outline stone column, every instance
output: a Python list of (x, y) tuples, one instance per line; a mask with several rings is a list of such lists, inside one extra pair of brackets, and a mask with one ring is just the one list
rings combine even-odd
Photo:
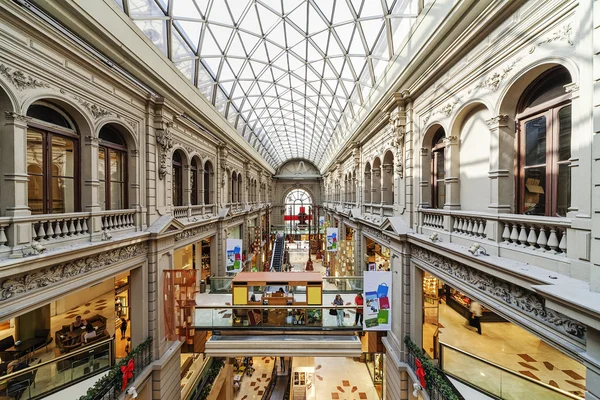
[(488, 206), (489, 212), (496, 213), (510, 213), (512, 207), (514, 196), (513, 180), (514, 152), (514, 132), (508, 126), (508, 115), (499, 115), (486, 121), (490, 131), (490, 149), (489, 170), (488, 174), (490, 181), (490, 203)]
[(420, 191), (420, 200), (418, 204), (418, 208), (426, 208), (430, 207), (431, 203), (431, 190), (430, 186), (431, 166), (431, 160), (428, 148), (422, 147), (419, 154), (420, 155), (421, 175), (419, 183)]
[[(586, 390), (585, 399), (588, 400), (600, 400), (600, 372), (595, 368), (588, 367), (586, 373)], [(586, 355), (595, 361), (597, 366), (600, 362), (600, 331), (588, 326), (587, 331)]]
[(445, 181), (446, 198), (444, 206), (444, 209), (460, 209), (460, 194), (459, 179), (460, 155), (459, 138), (456, 136), (449, 136), (444, 139), (445, 147), (445, 176), (444, 183)]
[(416, 344), (418, 348), (422, 348), (422, 337), (423, 315), (423, 280), (424, 272), (415, 266), (411, 266), (407, 268), (410, 270), (410, 288), (403, 288), (409, 290), (410, 325), (409, 329), (411, 340)]
[[(4, 112), (5, 125), (0, 131), (2, 135), (2, 146), (0, 146), (0, 174), (2, 178), (0, 197), (0, 215), (14, 217), (28, 216), (32, 214), (28, 207), (28, 190), (27, 159), (26, 154), (27, 150), (27, 123), (31, 118), (12, 112)], [(6, 244), (11, 246), (14, 250), (10, 257), (22, 257), (21, 248), (30, 243), (32, 234), (31, 222), (12, 224), (5, 232), (8, 241)]]
[[(98, 164), (99, 152), (99, 138), (94, 136), (86, 136), (81, 159), (81, 172), (84, 183), (84, 187), (82, 191), (82, 211), (96, 213), (101, 210), (98, 200), (99, 194)], [(101, 216), (91, 217), (88, 223), (88, 228), (92, 241), (100, 240), (101, 228)], [(104, 161), (108, 163), (109, 159)]]
[(150, 286), (149, 276), (155, 277), (157, 274), (149, 274), (148, 265), (149, 264), (145, 263), (141, 266), (131, 270), (129, 279), (130, 285), (130, 318), (131, 348), (134, 348), (141, 343), (148, 337), (149, 329), (149, 321), (154, 321), (158, 319), (158, 314), (156, 297), (159, 294), (154, 290), (149, 289), (155, 285)]

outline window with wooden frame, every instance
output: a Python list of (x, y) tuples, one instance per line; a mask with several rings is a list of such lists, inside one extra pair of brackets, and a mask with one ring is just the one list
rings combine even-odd
[(190, 170), (191, 178), (190, 176), (191, 182), (191, 205), (199, 205), (199, 200), (198, 191), (199, 177), (197, 160), (194, 158), (191, 163)]
[(181, 154), (178, 150), (173, 153), (172, 164), (172, 186), (173, 206), (183, 206), (183, 166)]
[(445, 143), (444, 145), (445, 132), (443, 128), (439, 128), (433, 137), (431, 154), (432, 158), (431, 163), (431, 172), (432, 202), (432, 207), (442, 209), (445, 203)]
[(571, 175), (570, 168), (571, 146), (571, 95), (565, 92), (564, 86), (571, 83), (571, 76), (564, 67), (555, 67), (543, 74), (527, 88), (519, 102), (516, 118), (518, 131), (517, 140), (516, 175), (518, 193), (516, 206), (518, 211), (528, 215), (551, 216), (566, 216), (571, 203)]
[(126, 144), (120, 133), (113, 126), (107, 125), (101, 129), (99, 134), (100, 144), (99, 149), (98, 178), (100, 184), (98, 194), (98, 202), (102, 210), (118, 210), (127, 208), (127, 149)]
[(212, 164), (207, 160), (204, 167), (204, 186), (203, 184), (204, 192), (204, 204), (209, 205), (207, 204), (212, 204), (213, 197), (212, 195), (213, 191), (212, 186)]
[(26, 115), (33, 118), (28, 124), (27, 139), (27, 171), (29, 180), (28, 185), (28, 204), (32, 214), (42, 214), (80, 212), (80, 190), (79, 173), (80, 169), (79, 148), (79, 136), (74, 124), (65, 112), (50, 103), (36, 102), (29, 107)]

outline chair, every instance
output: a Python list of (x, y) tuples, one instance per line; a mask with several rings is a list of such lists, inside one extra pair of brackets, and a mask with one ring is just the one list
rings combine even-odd
[(36, 344), (34, 345), (33, 352), (37, 351), (38, 350), (43, 347), (46, 347), (46, 353), (48, 350), (48, 346), (53, 340), (53, 339), (50, 335), (50, 329), (35, 329), (34, 333), (34, 337), (36, 340)]
[(262, 312), (259, 310), (251, 310), (248, 314), (250, 325), (254, 326), (262, 324)]

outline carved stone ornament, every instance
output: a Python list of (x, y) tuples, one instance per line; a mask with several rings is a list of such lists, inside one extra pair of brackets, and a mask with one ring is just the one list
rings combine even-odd
[(192, 237), (196, 236), (208, 231), (215, 229), (216, 225), (215, 223), (210, 223), (212, 224), (209, 224), (190, 229), (188, 229), (182, 232), (176, 234), (174, 239), (176, 242), (179, 241)]
[(428, 154), (429, 149), (425, 147), (421, 147), (423, 148), (420, 148), (420, 155), (423, 156), (427, 156)]
[(32, 118), (25, 115), (20, 114), (10, 111), (5, 111), (5, 117), (7, 121), (11, 120), (20, 122), (24, 123), (28, 123)]
[(173, 147), (173, 140), (171, 130), (171, 123), (167, 123), (164, 129), (156, 129), (156, 142), (159, 148), (159, 179), (164, 179), (168, 171), (167, 166), (167, 158), (170, 151)]
[(488, 89), (492, 91), (497, 91), (502, 81), (507, 77), (509, 73), (519, 61), (521, 61), (523, 57), (519, 57), (511, 63), (503, 68), (500, 72), (495, 72), (491, 75), (475, 86), (474, 88), (469, 90), (467, 94), (471, 94), (474, 90), (482, 88)]
[(20, 91), (27, 89), (44, 88), (51, 87), (48, 83), (35, 79), (28, 75), (26, 75), (21, 71), (17, 70), (13, 71), (12, 68), (8, 67), (3, 64), (0, 64), (0, 75), (4, 76), (8, 81)]
[(508, 115), (502, 114), (499, 115), (491, 118), (485, 121), (487, 125), (491, 128), (495, 128), (501, 126), (506, 126), (509, 118)]
[[(390, 238), (382, 233), (380, 230), (374, 229), (370, 227), (364, 227), (363, 230), (367, 233), (376, 238), (388, 244), (392, 243), (391, 242)], [(365, 219), (372, 219), (375, 223), (379, 223), (381, 219), (374, 216), (370, 216), (370, 218), (365, 217)]]
[(534, 52), (537, 48), (545, 44), (549, 44), (549, 43), (561, 41), (565, 41), (571, 46), (573, 46), (572, 35), (572, 30), (571, 23), (567, 23), (567, 24), (563, 26), (555, 31), (547, 38), (542, 40), (531, 47), (529, 51), (530, 54)]
[(120, 248), (102, 252), (91, 256), (60, 264), (28, 273), (15, 275), (1, 281), (0, 284), (0, 301), (5, 301), (12, 298), (50, 286), (56, 283), (106, 267), (147, 253), (148, 249), (148, 243), (140, 243)]
[(88, 101), (78, 96), (74, 96), (75, 99), (84, 107), (89, 111), (96, 120), (104, 116), (113, 114), (112, 113), (112, 112)]
[(545, 299), (533, 291), (502, 280), (478, 270), (414, 245), (411, 245), (411, 257), (419, 260), (441, 271), (466, 284), (486, 293), (486, 294), (499, 300), (511, 307), (549, 326), (554, 329), (565, 333), (585, 344), (586, 327), (579, 322), (571, 319), (565, 315), (545, 307)]
[(458, 142), (458, 137), (456, 136), (448, 136), (443, 139), (445, 146), (449, 146)]

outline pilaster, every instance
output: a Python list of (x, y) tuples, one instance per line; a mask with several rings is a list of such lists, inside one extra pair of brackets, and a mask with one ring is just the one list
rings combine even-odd
[(496, 213), (510, 213), (512, 208), (514, 190), (513, 186), (514, 144), (514, 131), (508, 127), (508, 123), (509, 119), (508, 115), (501, 114), (486, 121), (490, 131), (490, 149), (489, 170), (488, 175), (490, 182), (490, 203), (488, 206), (489, 212)]
[(446, 198), (444, 206), (444, 209), (460, 209), (460, 190), (459, 181), (460, 169), (459, 138), (456, 136), (449, 136), (444, 139), (445, 149), (445, 173), (446, 171), (444, 182), (445, 182)]

